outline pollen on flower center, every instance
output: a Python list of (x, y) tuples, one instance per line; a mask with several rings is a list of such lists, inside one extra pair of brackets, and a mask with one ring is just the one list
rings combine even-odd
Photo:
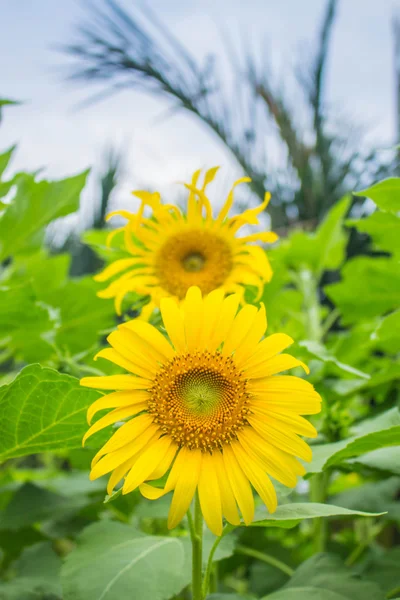
[(149, 412), (153, 415), (155, 423), (159, 424), (163, 432), (170, 435), (179, 446), (185, 446), (190, 449), (199, 448), (204, 451), (211, 451), (235, 440), (237, 432), (248, 424), (246, 418), (249, 413), (249, 395), (246, 388), (246, 381), (230, 357), (226, 357), (217, 352), (202, 351), (177, 356), (162, 368), (156, 377), (149, 403)]
[(204, 229), (188, 228), (170, 236), (160, 248), (154, 260), (154, 266), (156, 274), (162, 286), (168, 293), (181, 299), (184, 298), (189, 287), (195, 285), (199, 287), (204, 294), (208, 294), (213, 290), (224, 284), (233, 267), (233, 261), (232, 248), (224, 238)]

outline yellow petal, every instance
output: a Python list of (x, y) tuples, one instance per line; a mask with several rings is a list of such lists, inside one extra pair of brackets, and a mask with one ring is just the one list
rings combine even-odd
[(124, 419), (128, 417), (132, 416), (137, 413), (137, 405), (128, 405), (130, 406), (115, 409), (100, 419), (93, 425), (89, 429), (85, 434), (82, 441), (82, 445), (84, 445), (87, 439), (95, 433), (108, 426)]
[(226, 471), (223, 459), (222, 454), (219, 450), (215, 450), (212, 455), (217, 475), (217, 478), (220, 490), (222, 510), (223, 514), (228, 522), (236, 526), (240, 525), (240, 518), (236, 502)]
[(233, 443), (231, 447), (243, 471), (248, 478), (268, 509), (270, 513), (276, 512), (277, 504), (277, 499), (275, 490), (269, 478), (255, 461), (249, 460), (249, 457), (239, 443)]
[[(238, 439), (241, 445), (250, 458), (255, 462), (266, 472), (282, 484), (292, 488), (296, 486), (297, 480), (295, 473), (292, 468), (291, 460), (293, 457), (275, 447), (262, 438), (252, 428), (248, 427), (244, 430), (238, 433)], [(253, 435), (245, 434), (250, 431)]]
[(263, 340), (254, 348), (254, 352), (244, 359), (241, 368), (245, 370), (249, 370), (249, 376), (251, 376), (251, 368), (256, 367), (260, 364), (266, 361), (288, 347), (293, 343), (293, 339), (289, 336), (283, 333), (277, 333), (267, 337)]
[(115, 469), (110, 476), (107, 486), (107, 494), (111, 495), (115, 487), (121, 480), (129, 470), (136, 459), (136, 455), (135, 457), (129, 459), (124, 462)]
[(147, 479), (150, 480), (155, 480), (163, 477), (170, 467), (178, 450), (178, 446), (172, 442), (166, 454), (161, 462), (150, 474)]
[(223, 301), (219, 318), (213, 332), (210, 333), (210, 338), (208, 344), (208, 349), (212, 351), (216, 350), (225, 339), (227, 334), (231, 327), (238, 309), (240, 297), (236, 294), (232, 294), (226, 298)]
[(176, 301), (171, 298), (163, 298), (160, 304), (160, 308), (165, 328), (172, 343), (177, 351), (183, 353), (187, 350), (186, 343), (185, 332), (183, 318)]
[(249, 424), (264, 437), (270, 441), (270, 443), (283, 450), (308, 462), (310, 462), (312, 458), (312, 452), (309, 446), (301, 438), (289, 431), (285, 430), (281, 427), (279, 428), (275, 427), (273, 423), (267, 423), (255, 415), (249, 415), (248, 420)]
[(98, 411), (109, 408), (114, 408), (132, 405), (141, 405), (148, 402), (149, 394), (145, 391), (135, 391), (126, 391), (110, 393), (98, 399), (88, 408), (87, 416), (89, 426), (94, 416)]
[[(269, 359), (265, 362), (256, 367), (251, 370), (251, 379), (266, 378), (272, 375), (297, 367), (302, 367), (307, 374), (309, 373), (309, 368), (301, 361), (288, 354), (280, 354)], [(250, 376), (249, 370), (246, 375)]]
[(202, 458), (200, 475), (198, 485), (199, 497), (202, 514), (210, 530), (217, 536), (222, 535), (222, 511), (220, 490), (214, 460), (214, 456), (204, 452)]
[(124, 258), (116, 261), (107, 266), (103, 271), (95, 275), (93, 278), (95, 281), (102, 282), (107, 280), (119, 273), (134, 265), (140, 264), (141, 260), (140, 258)]
[(255, 233), (238, 239), (240, 242), (245, 243), (256, 241), (261, 241), (265, 243), (273, 243), (277, 241), (279, 237), (275, 232), (270, 231), (266, 232)]
[(289, 411), (281, 410), (273, 410), (269, 407), (252, 405), (252, 411), (256, 414), (266, 417), (269, 422), (272, 417), (272, 419), (280, 421), (285, 424), (282, 427), (286, 426), (297, 434), (311, 438), (316, 438), (318, 434), (314, 426), (304, 418)]
[(143, 369), (152, 374), (151, 380), (153, 378), (155, 373), (158, 369), (159, 365), (155, 357), (150, 352), (148, 353), (143, 352), (143, 346), (141, 347), (140, 342), (136, 345), (137, 339), (130, 330), (129, 326), (112, 332), (107, 338), (108, 343), (120, 354), (130, 361), (138, 365)]
[(145, 322), (136, 319), (125, 323), (125, 326), (138, 335), (149, 345), (150, 345), (155, 355), (156, 359), (161, 361), (170, 360), (174, 357), (174, 351), (170, 344), (164, 336), (153, 326)]
[(200, 332), (199, 341), (199, 348), (205, 349), (209, 349), (209, 340), (216, 328), (216, 323), (220, 316), (222, 305), (224, 298), (224, 290), (220, 288), (213, 291), (206, 296), (204, 300), (204, 314), (206, 317), (203, 321), (203, 325)]
[(150, 427), (132, 441), (120, 448), (103, 456), (93, 467), (90, 474), (90, 479), (93, 480), (117, 468), (129, 459), (133, 459), (150, 443), (154, 440), (155, 442), (160, 436), (160, 431), (154, 428)]
[(106, 454), (116, 450), (129, 443), (135, 439), (147, 429), (151, 427), (153, 432), (159, 430), (158, 426), (153, 423), (153, 418), (146, 413), (144, 413), (127, 422), (120, 427), (99, 451), (92, 460), (92, 469), (100, 458)]
[(199, 479), (202, 460), (202, 454), (200, 450), (189, 450), (183, 447), (178, 456), (179, 458), (182, 454), (182, 461), (171, 504), (168, 519), (168, 528), (172, 529), (177, 526), (185, 515), (190, 505), (197, 487)]
[(103, 358), (107, 360), (140, 377), (151, 378), (153, 374), (148, 370), (146, 370), (141, 367), (123, 356), (114, 349), (112, 348), (106, 348), (97, 353), (94, 359)]
[(131, 390), (140, 389), (145, 390), (151, 387), (152, 383), (151, 381), (130, 375), (110, 375), (112, 376), (89, 377), (82, 378), (80, 381), (80, 385), (96, 389), (113, 390)]
[(254, 499), (249, 482), (238, 462), (230, 446), (225, 445), (223, 451), (223, 458), (226, 470), (231, 487), (246, 525), (250, 525), (254, 517)]
[(151, 473), (152, 473), (165, 457), (172, 442), (172, 438), (169, 436), (164, 436), (151, 444), (142, 452), (126, 477), (122, 490), (123, 495), (124, 494), (131, 492), (146, 480)]
[(232, 324), (223, 346), (222, 354), (229, 355), (240, 345), (252, 327), (258, 312), (256, 307), (251, 305), (245, 305), (238, 313)]
[(228, 214), (231, 207), (233, 203), (234, 193), (236, 186), (242, 183), (248, 183), (252, 180), (248, 177), (244, 177), (237, 180), (232, 187), (224, 204), (215, 222), (217, 226), (223, 223)]
[(200, 333), (203, 326), (203, 303), (201, 291), (198, 287), (193, 286), (188, 289), (183, 305), (184, 315), (184, 325), (188, 351), (190, 352), (198, 348)]
[(240, 366), (251, 354), (261, 338), (264, 334), (267, 327), (267, 322), (264, 304), (262, 304), (248, 332), (236, 348), (235, 353), (235, 362)]

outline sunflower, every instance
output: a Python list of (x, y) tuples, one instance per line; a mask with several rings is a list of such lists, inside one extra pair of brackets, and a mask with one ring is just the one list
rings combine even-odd
[[(126, 369), (130, 374), (83, 378), (80, 385), (105, 390), (117, 390), (98, 399), (88, 410), (89, 424), (99, 410), (114, 409), (94, 423), (84, 437), (84, 443), (88, 437), (109, 425), (124, 421), (93, 459), (90, 477), (94, 479), (109, 473), (108, 494), (123, 479), (122, 494), (138, 489), (147, 499), (155, 499), (174, 490), (167, 525), (174, 528), (186, 513), (197, 488), (203, 515), (210, 529), (217, 535), (221, 534), (223, 517), (234, 526), (240, 523), (239, 508), (245, 524), (251, 524), (254, 514), (253, 486), (271, 513), (277, 508), (277, 498), (270, 476), (288, 487), (296, 486), (296, 476), (304, 474), (305, 469), (296, 457), (311, 461), (311, 448), (298, 436), (316, 437), (316, 429), (301, 416), (320, 412), (320, 397), (311, 384), (298, 377), (277, 374), (297, 366), (307, 367), (292, 356), (281, 352), (294, 341), (287, 334), (277, 333), (262, 339), (267, 326), (264, 306), (246, 305), (238, 311), (240, 296), (234, 294), (225, 298), (223, 289), (215, 290), (203, 299), (200, 288), (191, 287), (181, 305), (173, 298), (162, 299), (160, 309), (169, 341), (153, 326), (143, 321), (133, 320), (122, 324), (107, 338), (111, 348), (101, 350), (97, 355)], [(160, 488), (148, 483), (168, 474), (165, 487)]]
[[(266, 208), (271, 195), (266, 193), (264, 202), (256, 208), (246, 210), (238, 215), (228, 218), (228, 213), (232, 205), (234, 189), (239, 183), (251, 181), (246, 177), (235, 182), (218, 216), (213, 217), (211, 204), (205, 193), (207, 186), (214, 178), (218, 168), (213, 168), (206, 172), (202, 186), (197, 188), (200, 171), (194, 173), (191, 184), (185, 184), (189, 191), (186, 214), (174, 205), (163, 204), (158, 193), (139, 191), (133, 193), (142, 200), (137, 214), (122, 210), (111, 213), (108, 218), (118, 214), (127, 219), (127, 225), (111, 232), (108, 243), (116, 233), (123, 231), (125, 248), (133, 256), (115, 261), (94, 278), (101, 282), (113, 279), (109, 286), (97, 294), (102, 298), (115, 298), (116, 311), (120, 315), (122, 302), (127, 292), (135, 292), (142, 296), (149, 296), (150, 300), (142, 313), (142, 318), (147, 319), (163, 297), (173, 297), (183, 300), (189, 287), (198, 286), (204, 295), (220, 287), (226, 294), (234, 292), (243, 295), (245, 285), (255, 286), (260, 297), (264, 284), (272, 278), (272, 271), (265, 251), (253, 242), (273, 243), (279, 238), (274, 232), (266, 231), (238, 237), (238, 231), (245, 225), (258, 225), (258, 215)], [(145, 207), (151, 208), (151, 217), (144, 217)]]

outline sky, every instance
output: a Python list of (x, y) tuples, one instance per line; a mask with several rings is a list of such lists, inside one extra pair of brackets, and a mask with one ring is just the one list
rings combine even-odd
[[(192, 117), (179, 113), (168, 119), (160, 119), (167, 107), (164, 101), (131, 89), (82, 110), (76, 107), (93, 91), (86, 86), (75, 87), (65, 81), (62, 68), (66, 59), (55, 51), (55, 46), (73, 41), (75, 28), (85, 14), (85, 0), (0, 0), (0, 96), (21, 100), (23, 105), (6, 110), (0, 129), (0, 151), (18, 142), (18, 148), (10, 170), (35, 170), (43, 166), (45, 177), (56, 178), (71, 175), (92, 166), (94, 174), (99, 170), (105, 147), (110, 144), (125, 148), (124, 176), (113, 200), (114, 205), (124, 205), (131, 189), (148, 184), (168, 190), (173, 182), (186, 180), (191, 172), (202, 166), (223, 165), (225, 175), (242, 175), (226, 150), (214, 136)], [(268, 48), (268, 57), (278, 78), (284, 80), (291, 67), (300, 60), (317, 35), (325, 5), (324, 0), (201, 0), (146, 0), (149, 6), (197, 59), (202, 60), (208, 53), (223, 54), (221, 27), (237, 47)], [(394, 76), (391, 20), (396, 11), (400, 14), (400, 0), (341, 0), (334, 29), (327, 73), (326, 104), (342, 113), (352, 122), (367, 126), (373, 145), (387, 145), (394, 142)], [(139, 4), (136, 0), (120, 0), (126, 9), (135, 11)], [(87, 194), (94, 193), (89, 185)]]

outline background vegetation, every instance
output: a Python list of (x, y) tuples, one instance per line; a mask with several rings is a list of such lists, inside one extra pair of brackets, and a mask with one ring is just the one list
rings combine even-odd
[[(329, 1), (316, 54), (308, 71), (298, 75), (311, 115), (313, 136), (295, 127), (295, 115), (256, 67), (252, 57), (246, 57), (248, 116), (258, 114), (262, 120), (249, 126), (224, 102), (214, 68), (197, 65), (166, 33), (155, 40), (111, 0), (105, 12), (96, 11), (91, 28), (83, 30), (83, 40), (70, 48), (78, 59), (80, 75), (87, 79), (105, 78), (108, 90), (123, 72), (125, 85), (143, 85), (176, 99), (177, 106), (193, 112), (222, 139), (254, 182), (254, 191), (260, 195), (266, 185), (274, 192), (273, 224), (281, 229), (282, 239), (269, 253), (275, 275), (264, 291), (270, 333), (284, 331), (298, 341), (294, 353), (311, 365), (310, 379), (324, 399), (322, 414), (313, 418), (319, 433), (305, 480), (292, 492), (279, 486), (280, 509), (272, 516), (260, 504), (254, 527), (241, 527), (222, 540), (216, 552), (210, 599), (267, 598), (271, 600), (380, 600), (400, 597), (400, 424), (399, 401), (400, 296), (399, 241), (400, 180), (392, 177), (355, 196), (342, 194), (396, 172), (396, 155), (384, 164), (378, 152), (363, 154), (361, 141), (341, 125), (334, 129), (323, 105), (323, 77), (336, 2)], [(88, 172), (62, 180), (46, 181), (37, 174), (19, 172), (10, 179), (3, 175), (15, 149), (11, 148), (0, 155), (0, 600), (111, 600), (115, 598), (190, 599), (190, 543), (186, 523), (170, 533), (166, 527), (169, 498), (150, 503), (137, 493), (105, 499), (105, 480), (88, 481), (90, 461), (105, 434), (97, 434), (87, 449), (80, 446), (86, 428), (86, 409), (99, 394), (79, 387), (80, 376), (115, 372), (113, 365), (92, 359), (117, 321), (112, 303), (96, 297), (97, 285), (87, 273), (124, 254), (117, 236), (110, 250), (105, 247), (104, 213), (122, 161), (111, 153), (101, 184), (102, 194), (93, 210), (92, 229), (79, 238), (71, 234), (61, 249), (53, 239), (61, 218), (77, 211)], [(287, 149), (288, 165), (282, 172), (269, 172), (261, 159), (259, 141), (263, 139), (262, 111), (275, 120), (278, 132)], [(132, 317), (140, 306), (133, 297), (122, 319)], [(0, 100), (0, 115), (17, 109), (10, 100)], [(206, 534), (205, 559), (215, 539)], [(149, 551), (135, 568), (126, 568), (135, 565), (144, 548)]]

